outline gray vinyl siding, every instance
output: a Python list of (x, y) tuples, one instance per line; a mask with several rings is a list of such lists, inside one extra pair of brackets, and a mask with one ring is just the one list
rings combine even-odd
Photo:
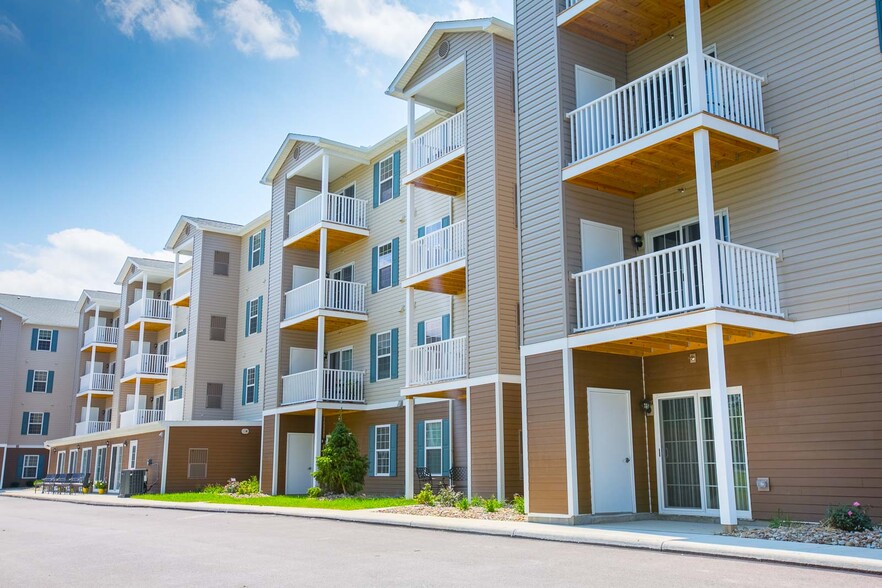
[(558, 89), (556, 2), (533, 0), (516, 0), (514, 5), (517, 40), (515, 52), (516, 63), (519, 205), (520, 209), (519, 226), (520, 234), (523, 343), (529, 344), (565, 336), (567, 332), (565, 290), (568, 283), (564, 258), (563, 219), (561, 182), (562, 144), (562, 112)]
[(4, 415), (0, 420), (0, 443), (8, 443), (11, 432), (16, 430), (14, 421), (15, 415), (12, 409), (16, 378), (12, 377), (17, 371), (17, 360), (19, 345), (18, 340), (22, 333), (21, 317), (0, 307), (0, 377), (0, 415)]
[[(263, 382), (265, 377), (264, 363), (266, 350), (267, 318), (267, 307), (268, 249), (264, 252), (265, 263), (248, 270), (249, 248), (249, 236), (265, 228), (269, 233), (269, 222), (255, 228), (240, 239), (240, 258), (241, 262), (237, 310), (240, 328), (235, 331), (236, 349), (236, 359), (233, 373), (235, 384), (232, 391), (233, 418), (239, 420), (260, 420), (262, 412), (262, 398), (265, 387)], [(258, 402), (243, 406), (241, 401), (243, 369), (260, 365)], [(245, 337), (246, 305), (247, 301), (256, 299), (263, 295), (263, 312), (261, 332)]]

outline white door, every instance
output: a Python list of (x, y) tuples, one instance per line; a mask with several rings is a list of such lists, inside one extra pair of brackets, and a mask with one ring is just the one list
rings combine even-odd
[(289, 353), (289, 369), (288, 374), (294, 374), (316, 369), (316, 349), (299, 348), (291, 347)]
[(98, 374), (103, 373), (104, 363), (96, 361), (97, 362), (86, 361), (86, 373), (94, 373)]
[(95, 421), (99, 420), (99, 407), (89, 407), (88, 410), (85, 406), (81, 408), (81, 422), (90, 421)]
[(318, 269), (309, 267), (298, 266), (293, 266), (292, 290), (312, 282), (319, 278)]
[[(142, 288), (135, 288), (134, 293), (134, 301), (139, 301), (142, 297), (142, 292), (143, 292)], [(151, 299), (155, 298), (155, 292), (151, 289), (146, 290), (146, 298)]]
[(301, 206), (315, 197), (320, 193), (319, 191), (303, 188), (298, 186), (295, 190), (295, 208)]
[[(132, 410), (135, 408), (134, 404), (135, 398), (135, 394), (128, 394), (126, 397), (126, 411)], [(146, 409), (146, 402), (147, 398), (145, 394), (138, 394), (138, 409)]]
[(578, 108), (616, 90), (616, 83), (614, 78), (599, 73), (580, 66), (576, 65), (575, 70), (576, 100), (576, 107)]
[[(130, 342), (130, 350), (129, 357), (139, 354), (140, 345), (139, 341), (135, 340)], [(149, 344), (145, 342), (144, 347), (145, 353), (149, 351)]]
[(627, 513), (636, 512), (630, 406), (630, 392), (626, 390), (588, 389), (589, 452), (591, 479), (592, 513)]
[(582, 219), (581, 227), (582, 272), (618, 262), (623, 260), (623, 236), (621, 227), (612, 226)]
[(305, 494), (312, 485), (313, 479), (311, 475), (313, 466), (313, 443), (314, 435), (310, 433), (288, 433), (287, 444), (286, 487), (285, 494)]

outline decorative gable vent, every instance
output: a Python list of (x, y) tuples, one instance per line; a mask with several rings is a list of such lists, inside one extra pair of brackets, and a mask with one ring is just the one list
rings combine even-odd
[(189, 236), (191, 231), (191, 227), (188, 223), (185, 227), (184, 232), (185, 236)]
[(300, 147), (299, 145), (294, 148), (294, 149), (292, 153), (292, 157), (295, 159), (299, 159), (300, 155)]
[(441, 59), (445, 59), (449, 55), (450, 49), (450, 45), (448, 40), (443, 40), (438, 47), (438, 54)]

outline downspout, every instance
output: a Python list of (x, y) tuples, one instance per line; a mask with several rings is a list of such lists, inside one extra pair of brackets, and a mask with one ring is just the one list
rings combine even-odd
[[(649, 512), (652, 513), (652, 490), (651, 475), (650, 454), (649, 443), (648, 420), (648, 414), (644, 410), (645, 449), (646, 457), (647, 479), (647, 484), (649, 507)], [(647, 400), (646, 388), (645, 365), (645, 357), (641, 357), (641, 369), (642, 383), (643, 399)]]

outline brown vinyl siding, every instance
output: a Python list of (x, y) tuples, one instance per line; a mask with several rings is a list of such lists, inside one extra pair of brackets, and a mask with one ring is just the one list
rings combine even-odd
[[(169, 427), (168, 463), (166, 478), (166, 491), (170, 493), (196, 490), (208, 484), (224, 484), (231, 478), (243, 480), (259, 474), (261, 426), (256, 425), (245, 427), (238, 426), (222, 427), (218, 426), (204, 427)], [(189, 452), (191, 448), (208, 449), (207, 479), (188, 479)], [(248, 429), (248, 435), (242, 433), (242, 429)]]
[(272, 494), (273, 464), (276, 454), (274, 445), (275, 437), (275, 421), (280, 417), (277, 415), (265, 415), (262, 421), (261, 464), (260, 483), (262, 492), (268, 494)]
[(473, 386), (469, 391), (471, 432), (472, 468), (471, 478), (472, 484), (472, 494), (488, 497), (497, 494), (497, 461), (495, 384)]
[(0, 448), (0, 460), (5, 454), (5, 463), (3, 481), (3, 488), (20, 487), (25, 487), (32, 484), (34, 480), (30, 479), (25, 480), (18, 477), (18, 457), (26, 455), (42, 455), (47, 466), (43, 474), (51, 472), (48, 468), (49, 458), (49, 453), (46, 449), (40, 448), (23, 448), (7, 447), (5, 448)]
[(524, 492), (524, 482), (522, 472), (522, 447), (520, 434), (522, 430), (522, 413), (521, 390), (520, 386), (516, 384), (503, 384), (503, 403), (504, 469), (505, 490), (506, 498), (510, 498), (515, 494), (523, 496)]
[(560, 351), (525, 357), (527, 412), (526, 416), (529, 478), (529, 510), (533, 513), (567, 514), (567, 478), (564, 403), (564, 379), (563, 356)]

